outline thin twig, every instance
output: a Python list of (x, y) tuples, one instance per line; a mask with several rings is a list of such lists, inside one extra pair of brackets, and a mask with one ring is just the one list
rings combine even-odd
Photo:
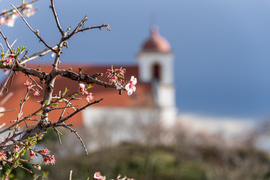
[(77, 131), (66, 125), (67, 124), (62, 124), (62, 126), (68, 129), (75, 134), (80, 141), (82, 145), (84, 148), (86, 155), (88, 155), (88, 152), (86, 147), (83, 141), (77, 132)]
[(51, 47), (40, 37), (38, 33), (34, 31), (27, 21), (25, 19), (18, 9), (12, 4), (10, 5), (13, 6), (13, 7), (18, 13), (29, 28), (39, 39), (45, 46), (51, 50), (51, 51), (56, 52), (56, 51), (51, 48), (53, 47)]
[(66, 105), (63, 110), (58, 120), (59, 121), (63, 116), (67, 107), (68, 107), (70, 103), (74, 98), (74, 95), (67, 103), (66, 101)]
[(0, 114), (8, 112), (15, 111), (17, 109), (10, 109), (12, 110), (8, 110), (0, 112)]
[(41, 89), (44, 89), (31, 77), (28, 73), (27, 75), (35, 84), (36, 85)]
[(0, 30), (0, 33), (5, 41), (6, 44), (10, 52), (10, 54), (12, 54), (12, 50), (10, 45), (9, 44), (7, 40), (8, 38), (4, 36), (3, 32)]
[(6, 87), (8, 81), (12, 74), (12, 71), (10, 71), (8, 76), (5, 82), (4, 83), (4, 84), (1, 89), (0, 91), (0, 95), (1, 95), (3, 91)]
[(80, 105), (73, 105), (71, 106), (66, 106), (68, 107), (64, 106), (66, 107), (53, 108), (49, 109), (49, 111), (56, 110), (58, 110), (68, 108), (78, 107)]
[(61, 140), (60, 135), (64, 135), (55, 127), (53, 127), (53, 128), (57, 135), (58, 139), (60, 145), (62, 145), (62, 141)]
[(62, 36), (63, 38), (64, 36), (64, 32), (62, 28), (58, 19), (58, 16), (55, 10), (54, 4), (53, 0), (51, 0), (51, 6), (50, 6), (53, 12), (54, 17), (58, 28)]
[(63, 42), (64, 41), (71, 38), (73, 35), (77, 33), (80, 27), (83, 27), (84, 22), (87, 20), (87, 15), (86, 15), (77, 26), (72, 32), (70, 32), (72, 33), (67, 36), (63, 38)]
[(103, 100), (105, 99), (103, 98), (99, 99), (101, 100), (97, 100), (91, 103), (89, 103), (76, 111), (64, 118), (57, 121), (57, 123), (61, 123), (67, 120), (79, 112), (83, 110), (89, 106), (93, 105), (94, 104), (98, 103)]
[(95, 26), (82, 29), (81, 29), (76, 32), (82, 32), (86, 30), (95, 29), (101, 29), (102, 27), (106, 27), (106, 28), (109, 32), (111, 30), (109, 24), (104, 24), (100, 26)]
[(37, 53), (36, 53), (31, 56), (27, 58), (22, 58), (22, 61), (20, 63), (21, 65), (26, 63), (27, 62), (28, 62), (39, 57), (43, 56), (48, 53), (52, 51), (51, 50), (47, 48), (46, 49)]

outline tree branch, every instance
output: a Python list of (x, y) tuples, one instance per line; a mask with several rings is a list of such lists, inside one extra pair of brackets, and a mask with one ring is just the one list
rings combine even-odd
[(62, 36), (63, 38), (64, 36), (64, 32), (62, 28), (58, 19), (58, 17), (56, 13), (53, 0), (51, 0), (51, 4), (50, 9), (51, 7), (56, 23), (58, 28)]

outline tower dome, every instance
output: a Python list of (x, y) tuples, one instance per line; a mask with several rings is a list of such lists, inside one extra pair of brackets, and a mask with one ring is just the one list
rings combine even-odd
[(143, 43), (142, 50), (143, 51), (159, 52), (166, 53), (171, 52), (171, 47), (169, 42), (163, 37), (159, 34), (158, 27), (153, 27), (151, 30), (151, 35), (149, 39), (148, 39)]

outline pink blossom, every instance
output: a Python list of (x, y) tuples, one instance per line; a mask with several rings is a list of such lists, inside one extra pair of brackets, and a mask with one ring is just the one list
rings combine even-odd
[(41, 170), (41, 166), (40, 165), (36, 165), (36, 168), (39, 170)]
[(55, 160), (54, 155), (49, 155), (51, 156), (47, 156), (45, 157), (44, 155), (43, 160), (43, 161), (45, 165), (51, 164), (55, 164)]
[(86, 99), (89, 103), (92, 99), (93, 101), (94, 95), (93, 97), (92, 93), (85, 92), (86, 98)]
[(0, 25), (2, 25), (6, 23), (6, 21), (4, 17), (1, 17), (0, 20)]
[(50, 161), (48, 157), (44, 157), (43, 159), (43, 163), (46, 165), (47, 165), (51, 162)]
[(54, 155), (50, 155), (49, 160), (49, 161), (51, 164), (55, 164), (55, 160)]
[(5, 22), (6, 20), (6, 25), (9, 27), (13, 27), (15, 23), (15, 19), (10, 17), (6, 18)]
[(29, 82), (27, 79), (26, 82), (24, 84), (26, 87), (30, 89), (32, 86), (32, 82)]
[(119, 85), (124, 86), (125, 84), (125, 82), (121, 79), (118, 81)]
[(22, 12), (23, 16), (29, 17), (35, 14), (35, 11), (32, 4), (28, 4), (24, 6)]
[(117, 73), (121, 75), (125, 75), (124, 74), (126, 71), (127, 70), (122, 68), (122, 67), (119, 69), (117, 69)]
[(95, 172), (94, 177), (96, 179), (101, 180), (105, 180), (107, 178), (104, 176), (102, 176), (100, 172)]
[(12, 58), (7, 58), (9, 59), (6, 59), (4, 64), (7, 66), (11, 66), (13, 62)]
[(33, 92), (34, 96), (39, 96), (40, 94), (38, 89), (33, 89)]
[(80, 88), (79, 86), (79, 92), (83, 94), (86, 92), (86, 89), (84, 84), (82, 83), (79, 84)]
[(19, 16), (16, 10), (11, 11), (13, 12), (12, 17), (14, 19), (15, 19)]
[(50, 151), (46, 148), (44, 148), (44, 149), (40, 151), (44, 154), (45, 154), (45, 155), (50, 153)]
[(106, 75), (108, 76), (106, 77), (111, 77), (113, 73), (114, 72), (110, 69), (107, 69)]
[(34, 159), (36, 156), (35, 152), (31, 150), (30, 151), (30, 159)]
[(0, 160), (5, 160), (6, 159), (6, 155), (2, 152), (0, 152)]
[(15, 151), (19, 151), (20, 149), (18, 145), (14, 145), (14, 149)]
[(115, 84), (117, 81), (117, 77), (116, 76), (112, 76), (109, 80), (109, 81), (111, 84)]
[(127, 91), (127, 94), (130, 95), (134, 92), (136, 91), (136, 87), (135, 86), (137, 83), (137, 79), (133, 76), (132, 76), (130, 81), (129, 82), (125, 87)]

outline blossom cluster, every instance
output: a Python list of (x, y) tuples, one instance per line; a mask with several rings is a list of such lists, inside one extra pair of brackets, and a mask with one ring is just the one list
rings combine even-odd
[(13, 63), (15, 58), (14, 55), (15, 54), (4, 54), (2, 51), (1, 55), (1, 59), (3, 63), (3, 65), (11, 67)]
[[(16, 10), (13, 10), (9, 13), (4, 13), (8, 11), (4, 10), (1, 12), (5, 14), (0, 18), (0, 25), (7, 25), (9, 27), (13, 27), (15, 23), (15, 21), (18, 17), (19, 16)], [(26, 17), (29, 17), (35, 14), (35, 9), (32, 4), (26, 4), (24, 5), (20, 8), (19, 9), (22, 15)]]
[(137, 80), (133, 75), (130, 80), (131, 81), (125, 82), (124, 79), (124, 74), (126, 71), (127, 70), (122, 68), (122, 67), (118, 69), (113, 69), (113, 65), (110, 70), (108, 68), (106, 74), (109, 79), (110, 84), (114, 84), (118, 86), (115, 87), (120, 90), (123, 89), (127, 90), (127, 94), (130, 95), (137, 90), (135, 86), (137, 84)]
[(26, 82), (23, 84), (31, 91), (32, 91), (34, 96), (39, 96), (40, 95), (40, 91), (36, 88), (32, 88), (36, 85), (32, 85), (32, 82), (29, 82), (27, 79)]
[(54, 155), (49, 155), (50, 151), (46, 148), (42, 149), (44, 150), (37, 151), (35, 152), (34, 150), (30, 150), (29, 156), (30, 154), (30, 159), (35, 159), (36, 155), (37, 157), (36, 153), (39, 153), (43, 158), (43, 162), (45, 165), (52, 164), (52, 165), (55, 164), (55, 160)]
[(79, 92), (86, 96), (86, 99), (89, 103), (92, 99), (93, 101), (94, 95), (93, 97), (92, 93), (87, 92), (87, 87), (86, 89), (85, 84), (81, 83), (79, 85)]

